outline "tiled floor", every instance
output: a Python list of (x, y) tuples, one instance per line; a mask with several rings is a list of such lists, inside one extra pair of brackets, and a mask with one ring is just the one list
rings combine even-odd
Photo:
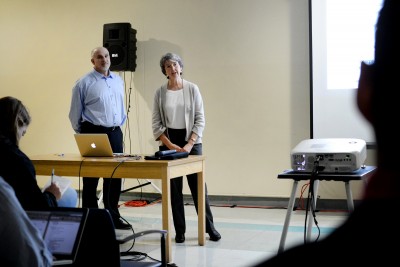
[[(173, 238), (172, 245), (172, 251), (173, 263), (180, 267), (220, 266), (239, 267), (251, 266), (253, 264), (276, 254), (278, 250), (284, 221), (286, 214), (286, 209), (281, 207), (248, 207), (212, 206), (215, 224), (223, 238), (218, 242), (211, 242), (206, 234), (206, 246), (199, 246), (197, 242), (197, 216), (193, 205), (186, 205), (185, 208), (187, 225), (186, 242), (181, 244), (176, 244)], [(161, 229), (161, 203), (152, 204), (142, 207), (125, 207), (121, 201), (120, 213), (126, 220), (132, 224), (135, 232), (152, 229)], [(305, 211), (299, 210), (293, 212), (287, 237), (285, 248), (304, 242)], [(347, 212), (340, 211), (336, 212), (329, 212), (319, 211), (316, 216), (320, 230), (320, 238), (324, 237), (347, 217)], [(132, 250), (146, 253), (153, 258), (160, 259), (159, 236), (148, 236), (137, 240)], [(126, 236), (130, 231), (122, 230), (117, 230), (117, 236)], [(127, 250), (130, 245), (126, 244), (121, 247), (121, 251)], [(172, 232), (170, 237), (174, 238), (176, 232)], [(314, 239), (317, 231), (313, 228)]]

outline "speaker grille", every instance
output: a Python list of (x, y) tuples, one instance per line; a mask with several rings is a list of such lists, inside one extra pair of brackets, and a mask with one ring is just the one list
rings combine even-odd
[(109, 50), (111, 61), (111, 66), (119, 66), (124, 63), (124, 61), (127, 55), (126, 54), (122, 45), (112, 45), (106, 48)]
[(111, 63), (110, 70), (123, 71), (135, 71), (136, 67), (136, 45), (137, 41), (136, 36), (137, 31), (131, 28), (131, 23), (110, 23), (108, 24), (104, 24), (103, 31), (103, 46), (109, 50), (111, 59)]

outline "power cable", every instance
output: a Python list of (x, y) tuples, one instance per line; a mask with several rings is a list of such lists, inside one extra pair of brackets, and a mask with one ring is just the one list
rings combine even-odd
[[(316, 200), (314, 192), (314, 185), (320, 170), (323, 170), (323, 168), (319, 166), (319, 162), (322, 158), (322, 156), (318, 155), (315, 160), (309, 183), (309, 190), (307, 200), (304, 231), (304, 243), (307, 243), (307, 235), (308, 225), (307, 227), (309, 211), (311, 211), (311, 215), (318, 230), (318, 235), (315, 241), (315, 242), (319, 240), (320, 234), (320, 229), (318, 225), (318, 221), (316, 219), (315, 209), (316, 207)], [(310, 233), (312, 232), (311, 230)]]

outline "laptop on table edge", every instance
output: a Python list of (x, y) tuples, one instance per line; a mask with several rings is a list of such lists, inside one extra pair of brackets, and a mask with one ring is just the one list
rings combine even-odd
[(111, 145), (107, 134), (93, 133), (78, 133), (74, 135), (75, 139), (80, 153), (82, 157), (112, 157), (116, 154), (113, 153)]

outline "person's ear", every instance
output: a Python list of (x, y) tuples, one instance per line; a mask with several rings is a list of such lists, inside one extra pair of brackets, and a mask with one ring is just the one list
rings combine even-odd
[(372, 81), (373, 73), (373, 65), (369, 65), (362, 61), (361, 65), (360, 76), (358, 85), (357, 96), (357, 104), (360, 111), (367, 120), (371, 123), (372, 123), (372, 93), (373, 85)]
[(91, 62), (94, 66), (95, 62), (94, 64), (94, 59), (92, 57)]

